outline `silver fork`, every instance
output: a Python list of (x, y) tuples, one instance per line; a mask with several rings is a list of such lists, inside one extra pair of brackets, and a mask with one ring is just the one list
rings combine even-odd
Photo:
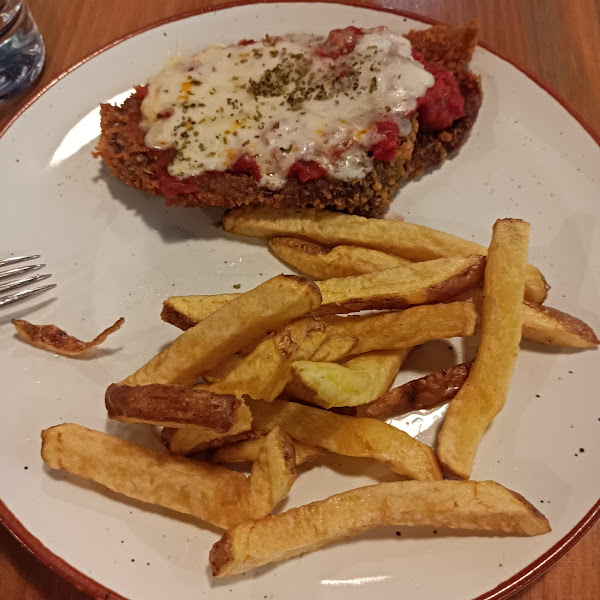
[[(28, 289), (4, 296), (0, 296), (0, 307), (6, 306), (42, 292), (56, 287), (56, 283)], [(8, 291), (44, 280), (52, 276), (49, 274), (38, 274), (1, 284), (0, 285), (0, 294)], [(44, 264), (34, 264), (9, 269), (4, 271), (0, 271), (0, 280), (11, 279), (17, 276), (33, 271), (41, 269), (47, 265)], [(8, 258), (0, 261), (0, 268), (10, 266), (19, 263), (40, 258), (40, 255), (30, 255)]]

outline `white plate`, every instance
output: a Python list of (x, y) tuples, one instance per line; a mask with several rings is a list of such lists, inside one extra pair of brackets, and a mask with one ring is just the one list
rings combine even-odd
[[(381, 598), (498, 598), (539, 572), (597, 516), (599, 495), (600, 410), (597, 404), (597, 353), (559, 350), (524, 342), (506, 407), (484, 436), (473, 473), (475, 479), (493, 479), (523, 494), (548, 516), (554, 531), (536, 538), (493, 537), (420, 529), (389, 528), (280, 564), (219, 582), (208, 575), (207, 554), (218, 533), (191, 519), (122, 498), (76, 478), (46, 469), (39, 458), (40, 429), (68, 420), (159, 447), (159, 443), (144, 426), (121, 426), (107, 421), (102, 397), (106, 387), (134, 370), (177, 333), (158, 319), (162, 300), (172, 294), (229, 292), (238, 282), (244, 291), (283, 270), (263, 245), (229, 235), (214, 227), (219, 211), (164, 208), (162, 201), (127, 188), (90, 155), (99, 131), (97, 103), (126, 96), (132, 85), (142, 82), (176, 52), (192, 53), (209, 44), (295, 31), (326, 32), (334, 27), (386, 25), (399, 33), (425, 25), (396, 14), (332, 4), (269, 4), (238, 7), (194, 16), (145, 31), (97, 55), (51, 87), (16, 120), (0, 140), (2, 187), (0, 255), (40, 252), (58, 286), (54, 293), (2, 311), (0, 318), (0, 366), (3, 430), (0, 440), (0, 517), (25, 543), (54, 568), (99, 598), (108, 589), (130, 599), (197, 598), (364, 598), (369, 593)], [(471, 68), (481, 74), (486, 98), (470, 140), (454, 160), (401, 190), (392, 209), (411, 220), (487, 244), (496, 217), (520, 217), (532, 223), (530, 258), (552, 283), (549, 304), (577, 315), (599, 330), (600, 276), (600, 236), (598, 192), (599, 146), (555, 99), (511, 65), (479, 47)], [(9, 319), (23, 316), (37, 323), (55, 322), (83, 338), (91, 337), (123, 314), (127, 324), (90, 359), (73, 360), (42, 352), (16, 340)], [(393, 475), (367, 461), (331, 460), (329, 467), (317, 467), (300, 476), (285, 507), (295, 506)], [(431, 441), (437, 419), (415, 414), (397, 424)], [(444, 343), (432, 344), (439, 365), (459, 360), (465, 348), (459, 340), (452, 353)], [(401, 376), (406, 379), (436, 365), (415, 357)]]

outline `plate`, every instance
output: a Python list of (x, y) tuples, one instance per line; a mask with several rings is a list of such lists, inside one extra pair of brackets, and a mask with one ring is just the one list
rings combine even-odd
[[(548, 516), (554, 531), (538, 538), (491, 537), (424, 528), (386, 528), (283, 563), (220, 581), (210, 579), (206, 554), (219, 533), (192, 519), (125, 499), (67, 474), (46, 469), (39, 458), (41, 428), (70, 421), (159, 448), (157, 437), (145, 426), (124, 426), (106, 420), (103, 397), (107, 384), (122, 379), (174, 337), (175, 330), (158, 319), (162, 300), (172, 294), (230, 292), (237, 283), (245, 291), (283, 270), (264, 244), (229, 235), (214, 226), (222, 214), (216, 210), (165, 209), (163, 202), (126, 187), (90, 155), (99, 131), (97, 103), (120, 100), (176, 52), (191, 53), (209, 44), (295, 31), (324, 32), (345, 25), (376, 26), (383, 23), (398, 33), (427, 25), (399, 14), (336, 4), (287, 3), (241, 6), (192, 16), (147, 30), (101, 52), (49, 88), (6, 131), (0, 141), (0, 167), (3, 177), (1, 256), (39, 252), (58, 286), (54, 292), (3, 311), (0, 316), (0, 374), (3, 385), (3, 434), (0, 438), (0, 517), (15, 534), (44, 561), (92, 595), (149, 600), (167, 598), (363, 598), (369, 593), (383, 599), (406, 595), (412, 600), (504, 597), (549, 566), (599, 515), (600, 412), (596, 402), (597, 354), (523, 344), (506, 407), (486, 433), (476, 461), (473, 479), (492, 479), (523, 494)], [(470, 139), (455, 159), (402, 189), (391, 209), (410, 220), (487, 244), (496, 217), (519, 217), (532, 223), (530, 260), (541, 268), (552, 285), (548, 304), (577, 315), (599, 330), (600, 266), (600, 209), (597, 198), (600, 149), (574, 117), (532, 80), (486, 49), (477, 48), (471, 68), (481, 74), (486, 99)], [(39, 351), (16, 340), (9, 320), (21, 316), (37, 323), (56, 323), (84, 339), (90, 338), (123, 314), (127, 324), (90, 358), (70, 359)], [(285, 505), (286, 509), (393, 475), (370, 462), (333, 460), (301, 475)], [(405, 380), (473, 353), (473, 347), (458, 343), (435, 342), (414, 355), (400, 377)], [(396, 425), (431, 442), (443, 411), (401, 419)]]

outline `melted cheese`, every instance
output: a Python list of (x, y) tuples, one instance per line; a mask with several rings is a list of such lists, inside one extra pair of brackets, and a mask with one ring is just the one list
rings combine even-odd
[(148, 94), (142, 104), (142, 127), (146, 132), (145, 143), (150, 148), (176, 147), (176, 156), (169, 168), (170, 175), (180, 178), (229, 169), (241, 155), (247, 154), (256, 160), (262, 176), (260, 185), (276, 190), (285, 184), (289, 168), (297, 161), (315, 161), (333, 177), (346, 181), (363, 178), (374, 166), (368, 150), (378, 141), (374, 125), (377, 121), (392, 120), (398, 123), (401, 137), (408, 135), (411, 129), (410, 116), (417, 106), (417, 101), (434, 82), (433, 76), (411, 57), (411, 45), (407, 39), (378, 28), (361, 35), (353, 51), (336, 59), (318, 56), (315, 51), (325, 41), (324, 37), (305, 34), (288, 35), (242, 46), (212, 46), (191, 57), (172, 59), (161, 72), (149, 80)]

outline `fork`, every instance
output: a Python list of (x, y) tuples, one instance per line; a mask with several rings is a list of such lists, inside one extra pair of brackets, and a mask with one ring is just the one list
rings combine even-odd
[[(6, 306), (47, 290), (54, 288), (57, 284), (50, 284), (34, 288), (24, 290), (8, 295), (0, 296), (0, 307)], [(52, 276), (49, 274), (37, 274), (6, 283), (0, 284), (0, 294), (11, 290), (44, 280)], [(0, 280), (13, 278), (19, 275), (44, 268), (46, 264), (34, 264), (9, 269), (4, 271), (0, 271)], [(40, 258), (40, 255), (30, 255), (26, 256), (11, 257), (0, 261), (0, 268), (31, 260)]]

